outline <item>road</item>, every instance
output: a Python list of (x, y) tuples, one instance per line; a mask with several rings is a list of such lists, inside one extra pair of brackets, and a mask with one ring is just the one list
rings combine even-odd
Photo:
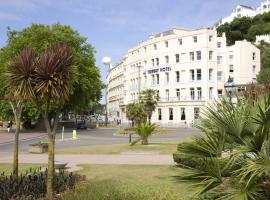
[[(65, 130), (65, 138), (62, 142), (62, 134), (59, 132), (56, 137), (56, 149), (60, 149), (65, 148), (81, 146), (88, 146), (108, 144), (119, 144), (128, 142), (128, 136), (122, 136), (117, 134), (118, 128), (97, 128), (99, 129), (79, 130), (77, 133), (78, 140), (72, 140), (72, 130)], [(150, 142), (161, 141), (176, 141), (188, 139), (195, 135), (201, 134), (199, 133), (201, 132), (195, 129), (185, 128), (170, 129), (172, 130), (166, 134), (156, 135), (150, 138)], [(28, 139), (20, 141), (20, 145), (19, 149), (20, 153), (26, 153), (28, 149), (28, 145), (35, 142), (42, 140), (46, 141), (48, 136), (44, 135), (45, 136), (39, 136), (36, 138)], [(0, 157), (2, 153), (3, 155), (12, 154), (13, 148), (13, 142), (5, 143), (0, 144)]]

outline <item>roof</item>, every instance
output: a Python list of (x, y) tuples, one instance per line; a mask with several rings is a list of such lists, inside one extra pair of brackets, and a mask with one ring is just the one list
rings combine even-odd
[(255, 10), (255, 9), (249, 6), (243, 5), (239, 5), (242, 7), (247, 8), (245, 9)]

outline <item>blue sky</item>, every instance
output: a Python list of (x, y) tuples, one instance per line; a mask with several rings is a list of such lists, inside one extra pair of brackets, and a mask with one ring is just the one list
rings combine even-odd
[(114, 64), (123, 56), (128, 49), (136, 45), (137, 43), (146, 39), (150, 33), (156, 33), (164, 31), (174, 27), (185, 27), (191, 29), (210, 26), (214, 24), (218, 19), (229, 14), (236, 5), (241, 4), (257, 7), (262, 0), (0, 0), (0, 46), (5, 45), (6, 39), (6, 29), (9, 25), (12, 29), (19, 30), (34, 23), (50, 24), (58, 22), (70, 25), (82, 35), (87, 37), (89, 42), (94, 46), (97, 52), (96, 54), (97, 64), (101, 71), (103, 81), (106, 75), (106, 70), (101, 62), (102, 56), (110, 56)]

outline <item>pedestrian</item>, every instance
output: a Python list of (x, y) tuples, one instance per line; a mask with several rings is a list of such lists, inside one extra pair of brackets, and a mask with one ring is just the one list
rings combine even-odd
[(12, 121), (8, 121), (8, 123), (7, 127), (8, 133), (12, 130), (12, 125), (13, 125)]

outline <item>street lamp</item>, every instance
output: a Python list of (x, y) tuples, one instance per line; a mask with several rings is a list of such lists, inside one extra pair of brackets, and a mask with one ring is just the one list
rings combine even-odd
[(226, 92), (227, 92), (230, 98), (231, 98), (233, 90), (233, 79), (229, 76), (227, 83), (225, 85)]
[[(105, 124), (107, 127), (108, 121), (108, 112), (107, 108), (108, 110), (107, 105), (107, 91), (108, 87), (107, 83), (107, 79), (106, 77), (105, 90)], [(108, 71), (107, 77), (108, 77), (110, 69), (112, 65), (111, 62), (111, 58), (109, 57), (105, 57), (102, 59), (102, 63), (107, 67), (107, 73)]]

